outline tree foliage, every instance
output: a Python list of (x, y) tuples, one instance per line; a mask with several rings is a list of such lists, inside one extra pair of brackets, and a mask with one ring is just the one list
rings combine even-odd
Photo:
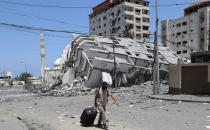
[(29, 77), (32, 77), (32, 74), (28, 73), (21, 73), (20, 76), (17, 77), (17, 80), (21, 81), (25, 81), (25, 83), (30, 83), (31, 81), (30, 82)]

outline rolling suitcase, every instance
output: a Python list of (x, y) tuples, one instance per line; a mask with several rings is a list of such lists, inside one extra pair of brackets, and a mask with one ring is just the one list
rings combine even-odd
[(83, 125), (81, 126), (89, 127), (87, 126), (92, 126), (97, 115), (97, 111), (96, 108), (92, 107), (88, 107), (90, 108), (85, 108), (80, 118), (80, 123)]

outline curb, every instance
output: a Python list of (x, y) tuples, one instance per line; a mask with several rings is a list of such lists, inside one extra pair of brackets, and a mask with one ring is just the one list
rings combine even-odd
[(210, 101), (202, 101), (196, 100), (198, 101), (194, 100), (182, 99), (175, 99), (163, 98), (151, 96), (147, 96), (148, 98), (153, 99), (160, 100), (173, 101), (180, 101), (185, 102), (198, 103), (210, 103)]

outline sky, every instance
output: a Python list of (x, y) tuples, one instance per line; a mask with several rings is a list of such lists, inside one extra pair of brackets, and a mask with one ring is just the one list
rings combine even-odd
[[(102, 0), (29, 0), (0, 0), (0, 23), (5, 23), (44, 28), (59, 30), (64, 30), (76, 32), (89, 33), (89, 19), (88, 15), (92, 12), (92, 8), (53, 8), (31, 7), (19, 5), (14, 5), (3, 3), (1, 1), (21, 3), (37, 4), (42, 5), (70, 6), (74, 6), (93, 7), (104, 1)], [(27, 32), (18, 30), (14, 28), (10, 28), (0, 25), (0, 72), (12, 72), (14, 77), (26, 71), (36, 76), (40, 76), (41, 61), (40, 52), (40, 32), (37, 31), (33, 32)], [(44, 38), (46, 58), (46, 66), (53, 68), (54, 61), (61, 56), (63, 50), (67, 45), (71, 43), (72, 38), (73, 34), (44, 32)], [(172, 19), (184, 16), (183, 9), (189, 5), (174, 6), (160, 7), (158, 12), (160, 21), (166, 19)], [(167, 4), (184, 3), (188, 3), (193, 2), (190, 0), (158, 0), (158, 4)], [(151, 12), (150, 10), (151, 18), (151, 29), (151, 33), (154, 33), (155, 27), (155, 8), (151, 7)], [(42, 20), (39, 18), (54, 19), (52, 20), (62, 21), (69, 24), (58, 23), (50, 21)], [(155, 5), (155, 0), (148, 0), (151, 6)]]

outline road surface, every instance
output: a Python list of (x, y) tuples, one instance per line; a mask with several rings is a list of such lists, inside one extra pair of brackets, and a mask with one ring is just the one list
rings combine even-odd
[[(149, 99), (144, 95), (142, 90), (142, 94), (116, 93), (115, 94), (120, 103), (119, 107), (113, 104), (111, 98), (109, 100), (108, 108), (106, 113), (109, 121), (108, 123), (109, 129), (114, 130), (206, 130), (210, 129), (210, 104), (206, 103), (189, 103), (174, 101), (169, 101)], [(0, 130), (98, 130), (100, 129), (93, 126), (88, 128), (80, 126), (79, 119), (81, 113), (85, 107), (93, 105), (93, 95), (72, 97), (59, 97), (41, 96), (34, 94), (28, 92), (21, 89), (10, 89), (6, 90), (0, 90)], [(97, 123), (97, 120), (94, 122)]]

